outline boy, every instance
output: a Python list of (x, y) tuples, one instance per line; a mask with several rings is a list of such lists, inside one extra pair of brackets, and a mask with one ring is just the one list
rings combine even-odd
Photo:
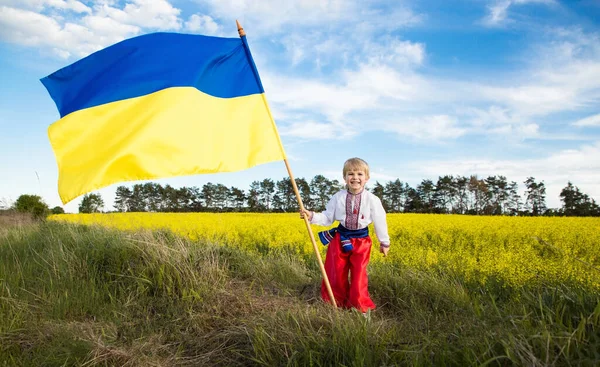
[[(366, 271), (370, 256), (372, 242), (368, 234), (368, 225), (373, 222), (375, 227), (375, 232), (380, 242), (380, 252), (387, 256), (390, 246), (390, 241), (387, 228), (386, 214), (379, 198), (364, 189), (370, 177), (368, 164), (360, 158), (351, 158), (344, 163), (343, 172), (346, 189), (338, 192), (332, 197), (322, 213), (317, 213), (306, 210), (300, 212), (300, 218), (308, 217), (310, 223), (325, 226), (331, 225), (335, 221), (339, 221), (339, 226), (330, 230), (319, 233), (319, 237), (324, 244), (329, 243), (325, 263), (325, 269), (337, 304), (346, 308), (355, 308), (364, 313), (376, 307), (368, 294), (368, 280)], [(325, 301), (330, 302), (329, 296), (323, 280), (321, 288), (321, 296)], [(350, 272), (350, 281), (347, 279)]]

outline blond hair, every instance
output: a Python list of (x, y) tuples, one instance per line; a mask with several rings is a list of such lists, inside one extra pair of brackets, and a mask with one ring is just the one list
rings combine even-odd
[(368, 179), (370, 177), (369, 168), (369, 164), (368, 166), (367, 162), (362, 159), (355, 157), (356, 158), (351, 158), (347, 160), (344, 164), (343, 169), (343, 177), (345, 178), (348, 171), (353, 170), (363, 170)]

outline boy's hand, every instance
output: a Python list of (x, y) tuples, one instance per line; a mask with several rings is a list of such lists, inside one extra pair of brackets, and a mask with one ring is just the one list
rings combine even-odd
[(302, 219), (306, 217), (309, 221), (311, 220), (313, 216), (313, 212), (309, 211), (305, 209), (305, 210), (300, 209), (300, 218)]
[(387, 257), (390, 247), (386, 247), (382, 245), (380, 245), (380, 252), (385, 256), (383, 257)]

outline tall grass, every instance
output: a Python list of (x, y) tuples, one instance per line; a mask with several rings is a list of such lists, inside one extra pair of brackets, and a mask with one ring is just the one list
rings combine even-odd
[(292, 366), (481, 365), (522, 365), (533, 366), (594, 365), (600, 361), (600, 295), (594, 291), (570, 285), (511, 288), (469, 282), (458, 275), (375, 261), (369, 269), (371, 294), (380, 307), (367, 318), (355, 311), (333, 309), (319, 300), (320, 273), (312, 258), (300, 257), (292, 248), (275, 251), (254, 250), (181, 238), (165, 231), (127, 233), (95, 227), (50, 222), (13, 227), (0, 231), (0, 365), (21, 366), (97, 366), (288, 365)]

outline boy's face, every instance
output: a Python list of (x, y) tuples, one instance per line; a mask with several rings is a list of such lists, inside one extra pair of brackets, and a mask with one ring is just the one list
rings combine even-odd
[(354, 194), (361, 192), (364, 188), (369, 178), (363, 169), (351, 169), (346, 172), (346, 176), (344, 178), (346, 185), (347, 183), (348, 190)]

